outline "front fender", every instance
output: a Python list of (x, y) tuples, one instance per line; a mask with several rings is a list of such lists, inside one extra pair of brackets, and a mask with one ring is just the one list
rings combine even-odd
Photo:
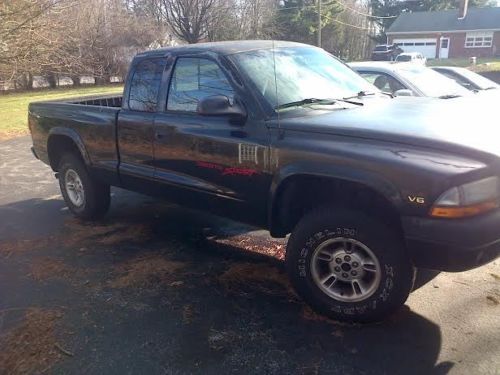
[(367, 187), (373, 190), (382, 196), (398, 210), (404, 205), (400, 192), (395, 185), (383, 177), (372, 172), (359, 169), (353, 169), (352, 167), (334, 166), (328, 163), (304, 162), (300, 162), (283, 166), (274, 176), (271, 186), (269, 198), (268, 215), (269, 226), (272, 232), (273, 224), (273, 214), (277, 208), (277, 198), (281, 189), (291, 177), (303, 176), (329, 178), (349, 182), (357, 183)]

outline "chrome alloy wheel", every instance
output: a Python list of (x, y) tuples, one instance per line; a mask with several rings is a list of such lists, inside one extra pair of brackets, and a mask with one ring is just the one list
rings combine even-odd
[(81, 179), (80, 178), (76, 171), (72, 169), (68, 169), (65, 174), (64, 179), (66, 192), (72, 204), (77, 207), (82, 207), (85, 202), (85, 194)]
[(346, 302), (356, 302), (364, 300), (368, 298), (376, 291), (379, 286), (382, 273), (380, 265), (378, 260), (374, 253), (364, 244), (351, 238), (344, 238), (340, 237), (327, 240), (319, 245), (315, 250), (311, 258), (311, 271), (314, 282), (322, 291), (330, 297), (336, 300)]

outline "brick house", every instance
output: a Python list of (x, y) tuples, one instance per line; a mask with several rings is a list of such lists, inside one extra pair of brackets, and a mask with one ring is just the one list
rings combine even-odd
[(387, 31), (388, 43), (396, 43), (406, 52), (421, 52), (428, 58), (444, 58), (493, 57), (500, 56), (500, 7), (492, 8), (467, 8), (466, 4), (461, 9), (427, 12), (404, 13), (399, 16)]

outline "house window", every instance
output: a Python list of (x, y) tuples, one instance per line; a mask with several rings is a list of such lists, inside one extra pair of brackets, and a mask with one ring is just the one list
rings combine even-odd
[(472, 33), (467, 33), (466, 36), (465, 47), (468, 48), (491, 47), (492, 45), (493, 36), (493, 32), (474, 32)]

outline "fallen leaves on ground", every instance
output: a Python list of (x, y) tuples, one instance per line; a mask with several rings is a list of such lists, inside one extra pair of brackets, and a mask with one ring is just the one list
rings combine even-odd
[(257, 236), (237, 235), (232, 237), (214, 239), (216, 243), (230, 246), (240, 248), (244, 250), (269, 256), (283, 261), (285, 253), (285, 245), (283, 240), (267, 238), (261, 238)]
[(488, 301), (494, 305), (499, 305), (500, 303), (499, 297), (498, 299), (497, 297), (490, 295), (489, 294), (486, 298)]
[(120, 243), (131, 242), (143, 242), (150, 238), (151, 234), (151, 229), (148, 225), (139, 223), (124, 223), (102, 224), (88, 224), (72, 218), (66, 221), (65, 225), (66, 229), (70, 229), (69, 232), (62, 236), (63, 243), (69, 246), (89, 244), (95, 243), (108, 246), (116, 245)]
[(46, 257), (39, 259), (34, 259), (30, 266), (31, 268), (31, 272), (30, 274), (35, 280), (40, 281), (57, 278), (58, 279), (63, 279), (67, 278), (76, 274), (78, 272), (76, 270), (59, 259)]
[(158, 254), (144, 255), (117, 265), (114, 271), (118, 276), (113, 280), (109, 282), (109, 285), (114, 288), (139, 287), (144, 287), (157, 284), (168, 284), (172, 282), (171, 278), (187, 265), (182, 262), (168, 260)]
[(5, 130), (0, 132), (0, 141), (4, 141), (19, 137), (24, 136), (29, 134), (29, 130), (27, 128), (25, 129), (9, 130)]
[(208, 342), (210, 349), (218, 351), (231, 346), (236, 339), (237, 341), (240, 337), (236, 333), (228, 331), (218, 331), (214, 329), (210, 329), (208, 337)]
[(301, 314), (303, 319), (311, 321), (320, 322), (336, 325), (340, 325), (344, 326), (350, 324), (340, 322), (329, 318), (323, 315), (316, 313), (310, 306), (306, 305), (305, 304), (302, 310), (302, 314)]
[(251, 290), (258, 290), (267, 294), (288, 294), (295, 295), (292, 289), (287, 277), (284, 272), (273, 266), (263, 263), (237, 263), (232, 265), (222, 274), (217, 278), (228, 291), (236, 292), (240, 291), (247, 292)]
[(38, 250), (49, 246), (53, 239), (51, 236), (47, 238), (38, 239), (22, 240), (12, 240), (0, 241), (0, 253), (7, 257), (15, 253)]
[(494, 273), (490, 273), (490, 274), (496, 281), (500, 281), (500, 275)]
[(487, 294), (486, 298), (489, 304), (495, 306), (499, 305), (500, 303), (500, 291), (497, 289), (493, 289)]
[(62, 232), (48, 237), (24, 240), (14, 240), (0, 241), (0, 253), (7, 257), (15, 253), (34, 251), (48, 248), (51, 246), (60, 246), (70, 248), (80, 248), (85, 246), (96, 245), (112, 246), (124, 243), (139, 243), (147, 241), (151, 236), (151, 229), (147, 224), (125, 223), (103, 224), (88, 224), (72, 218), (66, 221)]
[(195, 313), (194, 309), (192, 305), (185, 305), (183, 306), (182, 315), (182, 320), (184, 324), (189, 324), (193, 321), (195, 314)]
[(6, 334), (0, 341), (0, 373), (5, 374), (24, 374), (43, 373), (48, 371), (62, 356), (61, 347), (58, 343), (55, 334), (55, 327), (57, 320), (61, 318), (62, 314), (58, 311), (39, 309), (41, 308), (29, 308), (25, 314), (24, 319), (21, 323)]

